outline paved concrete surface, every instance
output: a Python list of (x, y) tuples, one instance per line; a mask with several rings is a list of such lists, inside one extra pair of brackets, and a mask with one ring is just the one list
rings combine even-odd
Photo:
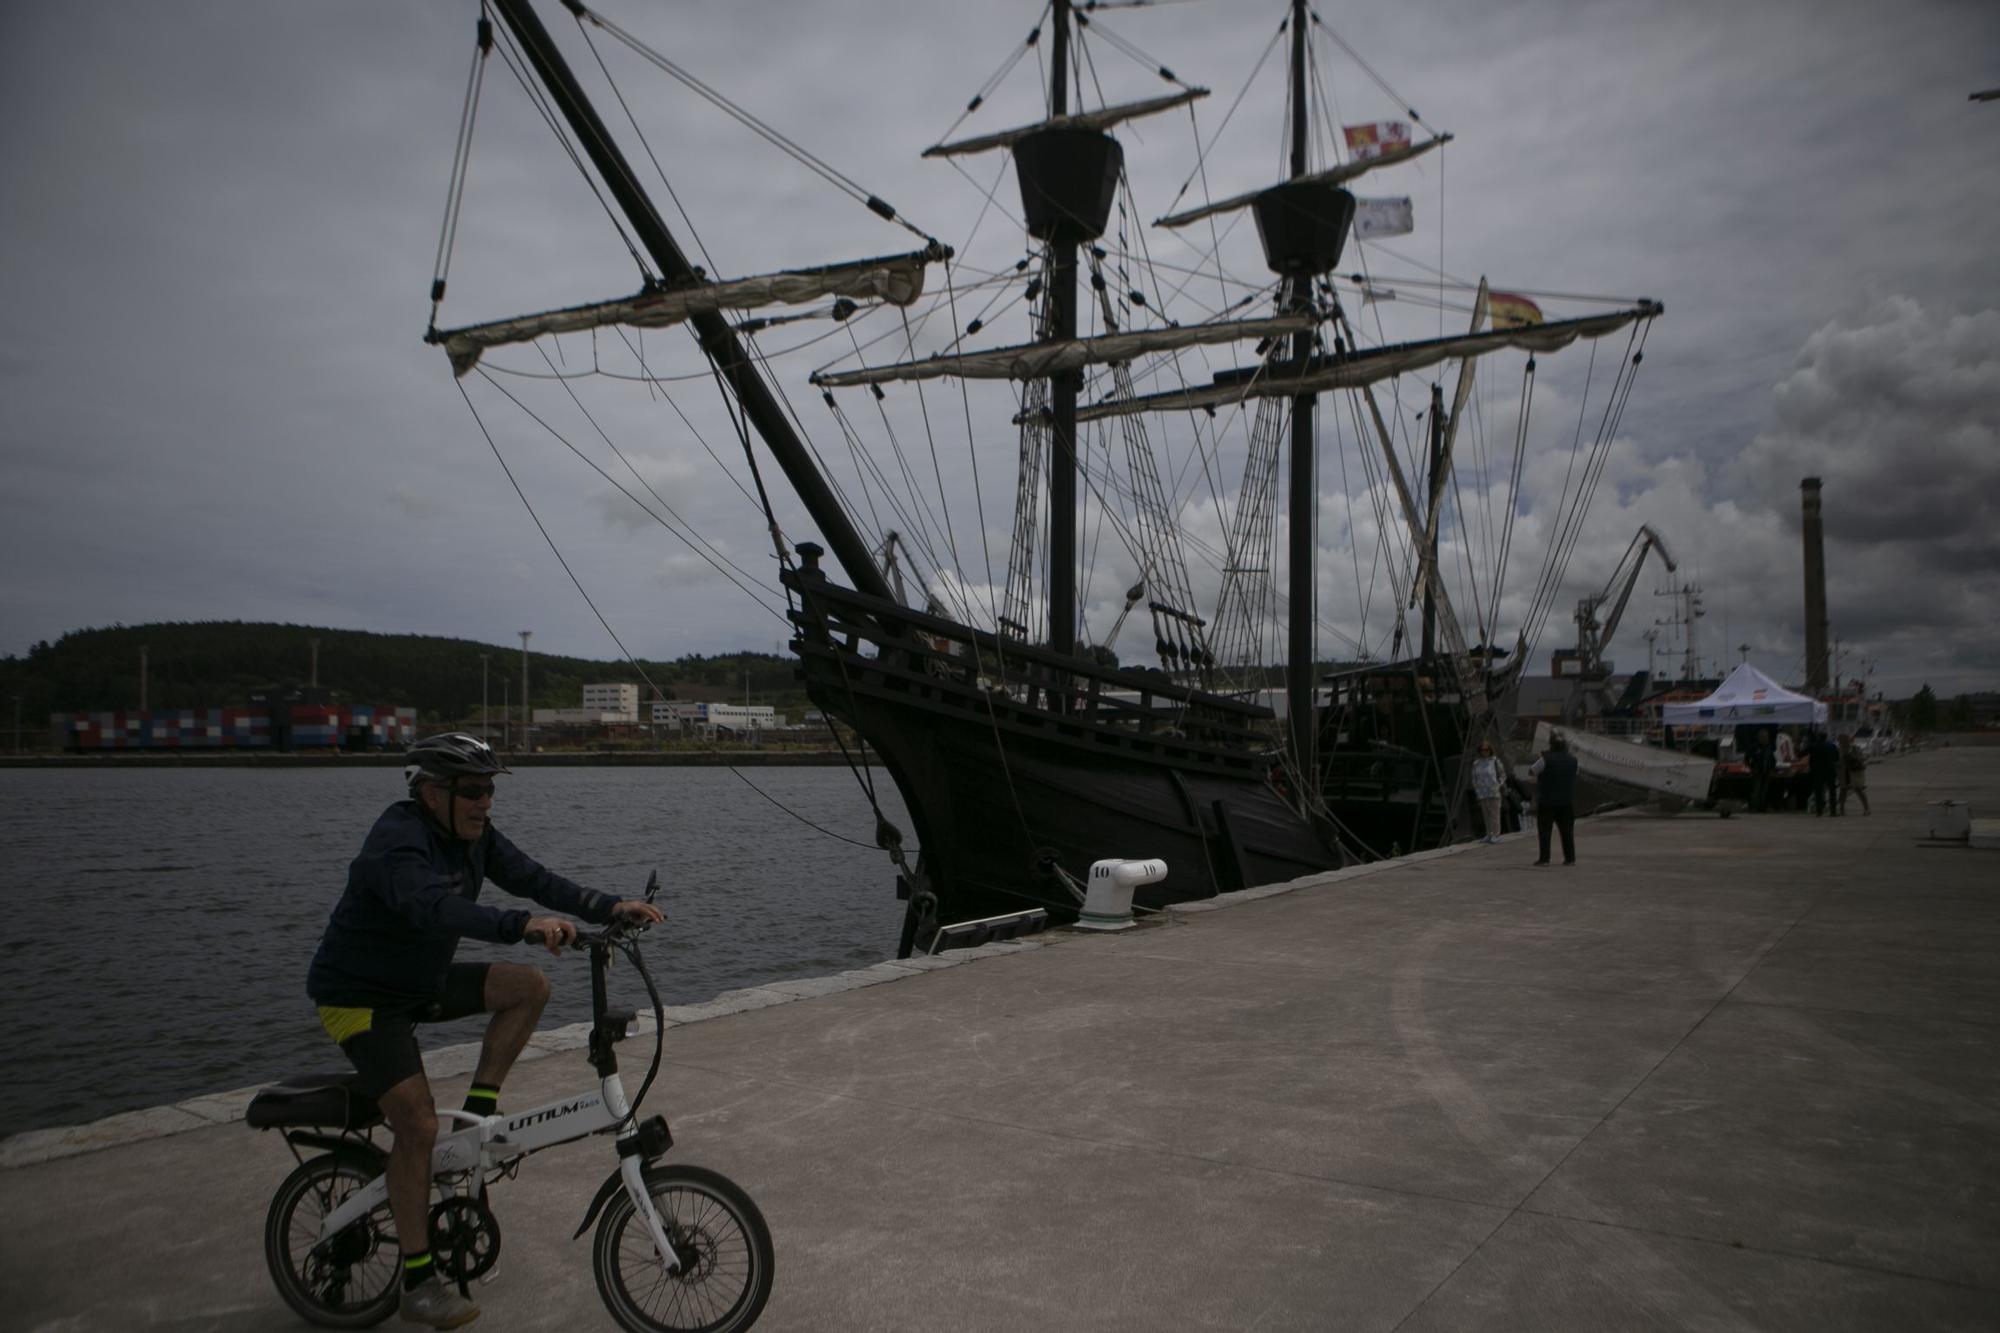
[[(910, 976), (686, 1023), (667, 1033), (669, 1061), (649, 1108), (670, 1114), (680, 1159), (724, 1170), (757, 1197), (777, 1233), (777, 1289), (761, 1327), (786, 1330), (1261, 1329), (1423, 1330), (1982, 1329), (2000, 1323), (2000, 854), (1918, 843), (1922, 802), (1952, 795), (2000, 811), (2000, 751), (1950, 749), (1876, 765), (1873, 817), (1608, 817), (1580, 825), (1580, 865), (1536, 870), (1523, 840), (1430, 856), (1112, 936), (1072, 936)], [(231, 1123), (225, 1096), (170, 1112), (173, 1135), (40, 1162), (48, 1139), (0, 1144), (0, 1218), (0, 1327), (21, 1330), (296, 1328), (264, 1273), (259, 1240), (266, 1200), (291, 1163), (281, 1143)], [(506, 1240), (480, 1328), (581, 1330), (612, 1327), (589, 1278), (588, 1240), (568, 1240), (611, 1157), (601, 1141), (552, 1150), (495, 1194)], [(506, 1097), (517, 1107), (586, 1083), (581, 1059), (557, 1049), (518, 1068)]]

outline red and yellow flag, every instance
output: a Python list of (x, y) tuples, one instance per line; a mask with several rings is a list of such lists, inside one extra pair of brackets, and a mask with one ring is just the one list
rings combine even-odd
[(1356, 162), (1376, 158), (1393, 149), (1407, 149), (1410, 145), (1410, 126), (1403, 122), (1377, 122), (1342, 127), (1349, 154)]
[(1543, 324), (1544, 316), (1538, 305), (1527, 297), (1511, 293), (1493, 291), (1488, 294), (1488, 310), (1492, 325), (1496, 329), (1517, 328)]

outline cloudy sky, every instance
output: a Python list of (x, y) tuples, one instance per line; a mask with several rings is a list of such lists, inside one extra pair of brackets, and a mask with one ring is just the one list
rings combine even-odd
[[(498, 447), (561, 551), (627, 647), (645, 657), (776, 646), (786, 635), (771, 595), (747, 596), (510, 406), (495, 386), (560, 394), (550, 380), (465, 380), (477, 417), (423, 331), (476, 15), (474, 2), (68, 4), (0, 7), (0, 113), (8, 127), (0, 257), (0, 654), (88, 625), (244, 618), (459, 636), (598, 657), (618, 655), (494, 459)], [(1831, 614), (1847, 671), (1891, 693), (2000, 688), (2000, 387), (2000, 106), (1967, 95), (2000, 84), (2000, 5), (1965, 2), (1412, 0), (1317, 11), (1429, 124), (1458, 136), (1441, 157), (1371, 178), (1362, 192), (1410, 194), (1421, 226), (1402, 253), (1509, 288), (1654, 297), (1665, 303), (1538, 657), (1566, 639), (1568, 605), (1603, 582), (1641, 522), (1658, 529), (1704, 592), (1700, 655), (1798, 680), (1803, 666), (1798, 480), (1824, 477)], [(995, 185), (993, 158), (954, 169), (918, 160), (1033, 26), (1035, 6), (965, 0), (605, 0), (607, 15), (885, 199), (987, 268), (1021, 253), (975, 187)], [(632, 291), (635, 267), (505, 69), (488, 71), (442, 324), (463, 323)], [(915, 243), (608, 42), (602, 48), (716, 273), (735, 274), (911, 248)], [(639, 477), (756, 584), (774, 584), (773, 561), (727, 421), (698, 377), (652, 395), (613, 380), (610, 406), (559, 427), (617, 474), (596, 427), (617, 441)], [(986, 579), (972, 489), (976, 461), (988, 549), (1004, 564), (1013, 446), (1004, 411), (967, 430), (975, 401), (951, 389), (892, 398), (885, 421), (927, 467), (926, 411), (967, 583)], [(1212, 137), (1283, 15), (1275, 0), (1191, 0), (1099, 15), (1100, 26), (1215, 91), (1195, 120)], [(1511, 638), (1558, 511), (1589, 360), (1575, 350), (1546, 360), (1536, 397), (1501, 632)], [(1338, 467), (1355, 442), (1328, 425), (1322, 439), (1321, 571), (1325, 653), (1387, 648), (1380, 598), (1361, 621), (1375, 528), (1358, 470), (1343, 491)], [(1214, 196), (1276, 178), (1279, 101), (1267, 88), (1247, 96), (1206, 167)], [(1467, 505), (1502, 504), (1519, 362), (1482, 374), (1480, 451), (1461, 474)], [(1192, 162), (1187, 118), (1143, 125), (1128, 145), (1140, 210), (1162, 212)], [(1335, 123), (1390, 118), (1401, 111), (1358, 67), (1322, 44)], [(846, 447), (803, 372), (853, 346), (829, 340), (779, 364), (782, 384), (822, 450)], [(1153, 95), (1162, 85), (1099, 36), (1092, 70), (1111, 101)], [(1024, 120), (1039, 85), (1027, 60), (959, 134)], [(1649, 569), (1611, 656), (1636, 666), (1642, 628), (1666, 612)], [(1086, 610), (1094, 635), (1109, 631), (1125, 572), (1107, 555)], [(681, 335), (648, 334), (660, 374), (693, 374)], [(501, 371), (548, 368), (526, 349), (493, 358)], [(1186, 265), (1193, 253), (1155, 235), (1154, 259)], [(1396, 286), (1394, 245), (1370, 256), (1378, 278)], [(572, 372), (591, 357), (587, 339), (553, 353)], [(1438, 332), (1438, 312), (1409, 308), (1415, 337)], [(784, 530), (801, 540), (811, 527), (782, 496)], [(766, 345), (790, 347), (827, 330), (801, 325)], [(1187, 488), (1189, 530), (1216, 521)], [(573, 23), (548, 19), (580, 62)]]

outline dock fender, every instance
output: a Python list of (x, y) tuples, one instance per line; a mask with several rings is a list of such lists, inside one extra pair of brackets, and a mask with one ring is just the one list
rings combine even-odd
[(596, 1193), (581, 1223), (572, 1236), (572, 1240), (579, 1238), (588, 1230), (602, 1209), (616, 1193), (625, 1186), (619, 1169), (613, 1169)]

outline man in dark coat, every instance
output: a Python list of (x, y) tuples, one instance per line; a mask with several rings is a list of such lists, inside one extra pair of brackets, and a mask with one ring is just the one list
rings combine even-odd
[(504, 944), (539, 943), (555, 954), (578, 937), (577, 926), (561, 917), (477, 902), (484, 882), (547, 908), (597, 922), (657, 923), (662, 915), (650, 904), (593, 891), (549, 871), (521, 852), (488, 821), (496, 791), (494, 777), (509, 772), (484, 740), (460, 732), (419, 740), (406, 757), (407, 800), (390, 805), (374, 824), (349, 874), (308, 972), (307, 988), (326, 1031), (355, 1065), (359, 1090), (374, 1098), (394, 1134), (384, 1170), (402, 1258), (402, 1321), (453, 1329), (479, 1316), (478, 1306), (436, 1275), (439, 1266), (429, 1244), (429, 1197), (438, 1119), (415, 1031), (420, 1024), (481, 1015), (490, 1017), (464, 1110), (482, 1116), (496, 1115), (501, 1082), (530, 1039), (551, 991), (546, 975), (532, 965), (509, 962), (458, 963), (453, 956), (462, 937)]
[(1812, 809), (1815, 816), (1839, 814), (1837, 788), (1840, 759), (1839, 749), (1830, 737), (1822, 733), (1811, 733), (1807, 748)]
[(1539, 857), (1534, 865), (1548, 866), (1552, 827), (1559, 832), (1564, 856), (1563, 865), (1575, 864), (1574, 831), (1574, 792), (1577, 761), (1568, 751), (1566, 739), (1561, 732), (1552, 732), (1548, 748), (1528, 770), (1537, 779), (1536, 804)]
[(1774, 767), (1774, 756), (1765, 730), (1759, 729), (1752, 733), (1751, 744), (1746, 759), (1750, 780), (1749, 808), (1751, 812), (1760, 813), (1766, 811), (1768, 790)]

